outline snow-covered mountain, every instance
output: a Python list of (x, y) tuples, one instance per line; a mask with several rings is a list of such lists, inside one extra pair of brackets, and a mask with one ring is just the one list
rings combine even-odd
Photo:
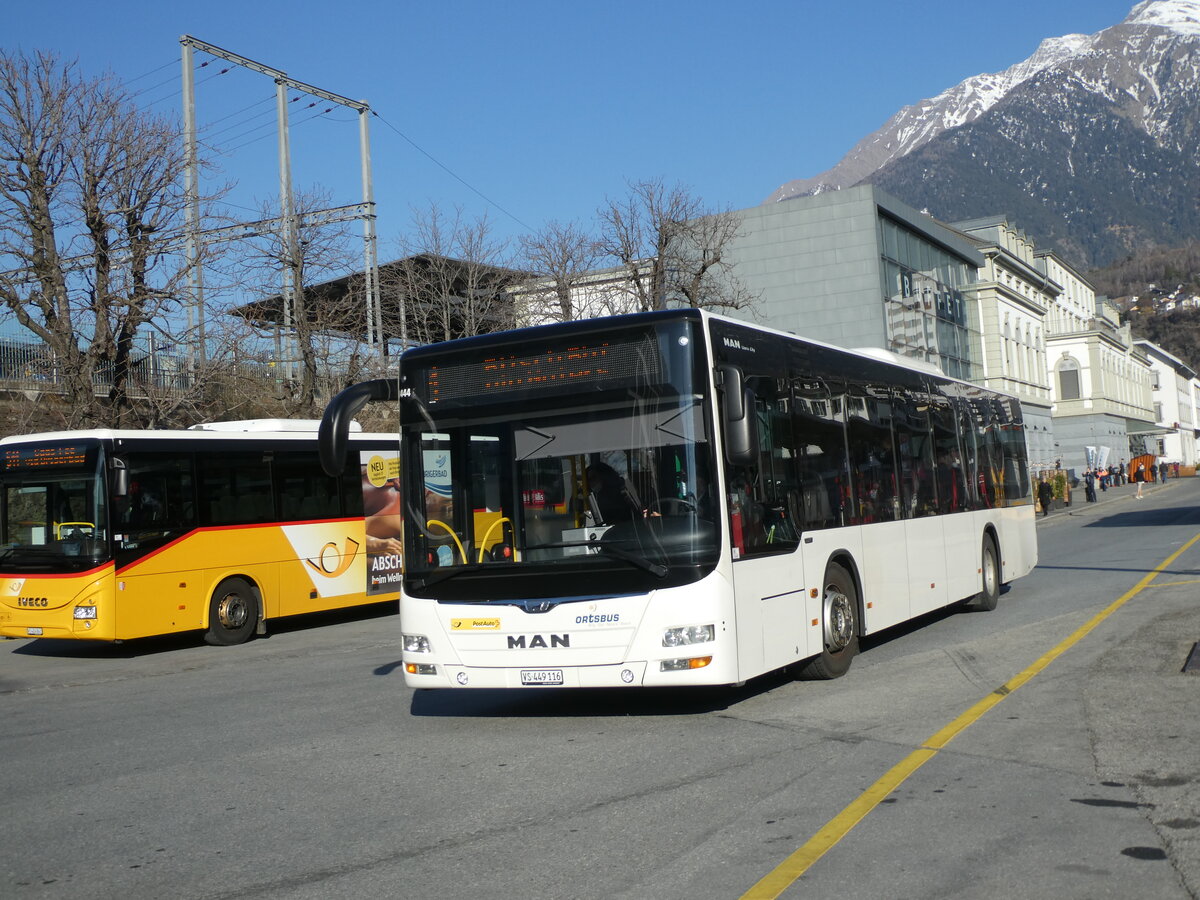
[[(936, 96), (900, 110), (884, 127), (860, 141), (835, 167), (815, 177), (788, 182), (767, 198), (770, 202), (871, 181), (899, 193), (902, 199), (947, 221), (1006, 212), (1038, 239), (1060, 241), (1087, 216), (1115, 217), (1088, 221), (1085, 228), (1102, 232), (1098, 240), (1077, 239), (1063, 248), (1082, 255), (1079, 263), (1103, 262), (1146, 243), (1173, 241), (1179, 231), (1200, 226), (1197, 192), (1187, 193), (1200, 183), (1200, 0), (1148, 0), (1134, 7), (1125, 21), (1092, 35), (1073, 34), (1044, 40), (1032, 56), (1002, 72), (975, 76)], [(1136, 208), (1122, 221), (1118, 203), (1105, 203), (1105, 195), (1130, 193)], [(1050, 234), (1037, 233), (1051, 214), (1058, 219)], [(1138, 227), (1142, 220), (1159, 219), (1158, 226)], [(1160, 206), (1176, 196), (1182, 208)], [(978, 177), (1001, 183), (978, 184)], [(1004, 206), (978, 206), (984, 200)]]

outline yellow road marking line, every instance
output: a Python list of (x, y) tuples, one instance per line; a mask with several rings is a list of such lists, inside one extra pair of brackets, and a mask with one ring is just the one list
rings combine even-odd
[(1198, 533), (1145, 576), (1132, 588), (1016, 676), (977, 702), (937, 732), (890, 770), (824, 826), (810, 839), (742, 895), (741, 900), (774, 900), (845, 836), (882, 801), (955, 737), (1009, 695), (1042, 671), (1052, 662), (1080, 641), (1106, 619), (1149, 586), (1153, 579), (1200, 539)]

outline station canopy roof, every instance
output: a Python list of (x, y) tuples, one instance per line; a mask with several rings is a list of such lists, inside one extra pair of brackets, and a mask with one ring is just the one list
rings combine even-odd
[[(508, 304), (507, 289), (527, 278), (527, 274), (514, 269), (455, 259), (434, 254), (417, 254), (379, 265), (382, 331), (383, 343), (402, 338), (401, 309), (407, 319), (407, 335), (422, 334), (422, 329), (414, 326), (426, 319), (433, 304), (466, 302), (465, 298), (483, 292)], [(313, 329), (341, 334), (362, 341), (367, 338), (367, 316), (363, 275), (361, 271), (305, 287), (303, 304), (306, 317)], [(235, 308), (233, 314), (260, 328), (272, 328), (284, 325), (284, 303), (282, 294), (276, 294)]]

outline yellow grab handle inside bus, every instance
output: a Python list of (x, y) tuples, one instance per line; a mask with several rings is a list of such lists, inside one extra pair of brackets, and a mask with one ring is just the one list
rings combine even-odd
[(62, 530), (72, 526), (89, 529), (93, 534), (95, 530), (95, 523), (79, 521), (81, 522), (63, 522), (54, 524), (55, 534), (55, 539), (62, 540)]
[(511, 524), (511, 520), (506, 517), (501, 517), (492, 523), (485, 534), (480, 544), (479, 562), (482, 563), (484, 559), (485, 549), (493, 531), (498, 527), (502, 526), (503, 523), (508, 522)]
[(439, 520), (431, 519), (427, 519), (427, 528), (434, 525), (439, 526), (447, 532), (453, 540), (457, 547), (464, 564), (468, 562), (463, 546), (455, 532), (445, 523)]

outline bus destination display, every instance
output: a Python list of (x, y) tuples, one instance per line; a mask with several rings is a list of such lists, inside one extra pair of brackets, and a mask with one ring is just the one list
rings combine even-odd
[(567, 347), (546, 349), (536, 353), (491, 354), (468, 362), (432, 366), (427, 369), (424, 385), (427, 403), (538, 389), (576, 385), (613, 387), (659, 377), (660, 369), (656, 344), (645, 341), (616, 342), (604, 341), (593, 345), (577, 343)]
[(88, 447), (81, 445), (59, 445), (57, 446), (29, 446), (5, 449), (3, 453), (3, 470), (68, 469), (85, 467)]

